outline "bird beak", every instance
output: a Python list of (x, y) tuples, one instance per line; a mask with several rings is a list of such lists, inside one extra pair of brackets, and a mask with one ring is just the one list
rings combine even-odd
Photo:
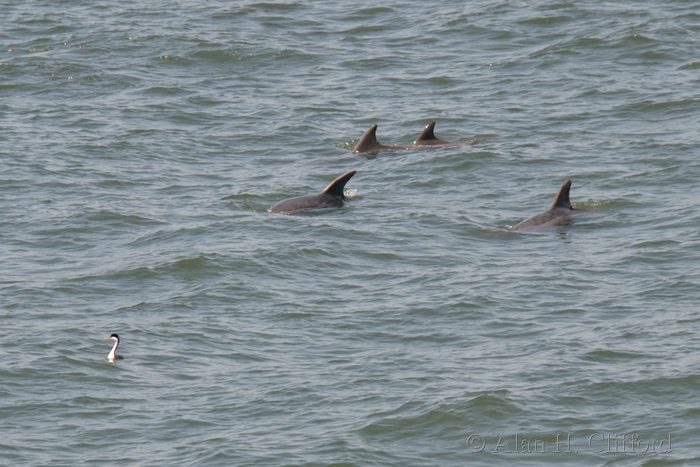
[(110, 337), (104, 337), (103, 340), (109, 340), (112, 338)]

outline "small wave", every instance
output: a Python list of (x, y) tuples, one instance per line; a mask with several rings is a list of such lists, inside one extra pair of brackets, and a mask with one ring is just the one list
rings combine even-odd
[(677, 69), (682, 70), (691, 70), (700, 69), (700, 61), (695, 61), (697, 62), (692, 62), (681, 66)]

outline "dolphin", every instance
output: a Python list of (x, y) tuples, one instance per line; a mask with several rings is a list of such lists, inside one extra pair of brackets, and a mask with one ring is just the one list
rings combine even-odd
[(434, 133), (434, 129), (436, 122), (432, 122), (427, 125), (417, 139), (414, 141), (412, 146), (417, 147), (431, 146), (434, 147), (443, 147), (455, 145), (459, 143), (453, 143), (442, 140), (435, 137)]
[(311, 195), (292, 198), (282, 201), (269, 208), (267, 212), (274, 213), (293, 213), (300, 210), (325, 207), (334, 206), (342, 206), (345, 199), (344, 192), (344, 188), (347, 183), (357, 171), (350, 171), (338, 177), (332, 182), (318, 195)]
[(386, 146), (378, 142), (376, 135), (377, 125), (375, 124), (366, 131), (353, 151), (353, 154), (375, 154), (380, 151), (397, 150), (406, 149), (406, 147), (398, 146)]
[(451, 147), (464, 145), (464, 143), (453, 143), (442, 140), (435, 137), (434, 132), (435, 122), (431, 122), (424, 129), (417, 139), (411, 145), (403, 146), (396, 145), (394, 146), (387, 146), (379, 143), (376, 136), (377, 125), (374, 125), (366, 131), (353, 151), (353, 154), (364, 155), (374, 154), (384, 151), (409, 150), (422, 149), (428, 147)]
[(572, 184), (571, 180), (566, 180), (560, 188), (553, 202), (547, 211), (539, 214), (527, 219), (515, 226), (513, 230), (518, 231), (522, 231), (535, 230), (541, 227), (561, 224), (571, 219), (574, 209), (571, 204), (569, 199), (570, 189)]

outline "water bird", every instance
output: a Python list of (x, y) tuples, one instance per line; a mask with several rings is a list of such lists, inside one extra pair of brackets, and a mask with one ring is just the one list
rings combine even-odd
[(116, 354), (120, 341), (119, 335), (114, 332), (111, 336), (102, 338), (105, 340), (114, 340), (115, 342), (113, 347), (108, 356), (108, 360), (113, 363), (115, 360), (119, 360), (124, 359), (124, 357)]

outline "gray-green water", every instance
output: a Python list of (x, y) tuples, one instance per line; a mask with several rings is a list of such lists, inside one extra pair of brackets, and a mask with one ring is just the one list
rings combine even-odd
[[(700, 185), (700, 16), (696, 2), (456, 2), (300, 2), (5, 2), (0, 9), (0, 400), (0, 465), (52, 466), (99, 465), (169, 466), (338, 465), (348, 466), (575, 465), (669, 466), (700, 463), (700, 318)], [(282, 199), (321, 191), (333, 178), (349, 170), (359, 171), (347, 186), (354, 198), (343, 207), (290, 216), (267, 214), (266, 209)], [(376, 122), (381, 143), (408, 144), (434, 119), (439, 138), (476, 144), (454, 148), (381, 154), (369, 159), (349, 154), (364, 131)], [(508, 228), (546, 208), (564, 179), (573, 179), (572, 203), (583, 212), (574, 222), (537, 235), (511, 233)], [(121, 334), (123, 361), (107, 363), (110, 345), (101, 338), (114, 332)]]

